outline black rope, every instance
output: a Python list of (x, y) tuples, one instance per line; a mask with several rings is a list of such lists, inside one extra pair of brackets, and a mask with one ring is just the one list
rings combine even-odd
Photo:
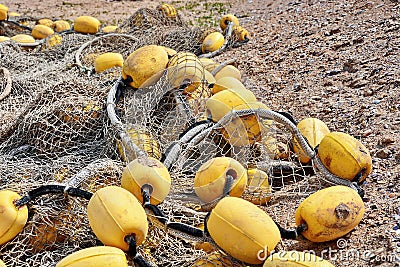
[(180, 134), (179, 135), (179, 139), (183, 139), (181, 138), (185, 135), (191, 130), (197, 126), (200, 125), (208, 123), (212, 123), (211, 119), (206, 119), (208, 120), (203, 120), (195, 122), (190, 125)]
[(122, 80), (123, 85), (126, 87), (131, 87), (130, 84), (132, 81), (133, 83), (133, 80), (131, 76), (126, 77), (128, 78)]
[(150, 209), (152, 212), (160, 222), (169, 228), (174, 229), (172, 230), (177, 230), (195, 237), (204, 237), (204, 233), (202, 230), (187, 224), (182, 223), (178, 222), (169, 222), (169, 220), (165, 213), (160, 210), (157, 206), (151, 204), (147, 204), (143, 207)]
[(154, 265), (149, 264), (143, 257), (143, 256), (138, 253), (134, 259), (133, 258), (134, 263), (138, 265), (140, 267), (153, 267)]
[(307, 224), (305, 224), (305, 223), (298, 226), (297, 226), (295, 230), (288, 230), (282, 227), (277, 223), (275, 222), (278, 228), (282, 238), (287, 239), (297, 239), (297, 238), (303, 231), (307, 230)]
[(251, 40), (247, 37), (242, 41), (237, 41), (232, 44), (233, 49), (234, 48), (237, 48), (249, 42)]
[[(162, 153), (162, 155), (160, 160), (163, 164), (164, 163), (167, 157), (167, 156), (171, 151), (174, 147), (176, 145), (177, 141), (175, 141), (173, 142), (169, 145), (165, 151), (165, 153)], [(170, 167), (172, 167), (171, 165)]]
[(251, 40), (246, 36), (244, 40), (242, 41), (237, 42), (241, 45), (245, 44)]
[(147, 204), (143, 206), (145, 207), (143, 208), (147, 208), (152, 211), (155, 216), (156, 216), (159, 221), (165, 225), (168, 221), (168, 217), (156, 206), (152, 204)]
[(298, 123), (290, 113), (283, 111), (277, 111), (277, 113), (281, 114), (281, 115), (290, 120), (293, 124), (298, 125)]
[(117, 89), (115, 95), (115, 104), (117, 105), (121, 98), (122, 96), (123, 98), (124, 92), (124, 91), (126, 88), (127, 87), (123, 81), (120, 81), (118, 84)]
[(357, 190), (357, 192), (362, 199), (365, 195), (365, 191), (357, 184), (359, 183), (353, 182), (353, 184)]
[(136, 241), (135, 234), (131, 234), (126, 236), (125, 236), (124, 240), (128, 245), (129, 246), (128, 250), (128, 254), (131, 258), (135, 258), (137, 254), (137, 246)]
[(131, 234), (126, 236), (125, 236), (124, 240), (128, 245), (129, 246), (128, 251), (127, 253), (130, 258), (132, 258), (135, 263), (140, 267), (149, 267), (154, 265), (151, 265), (138, 253), (137, 248), (136, 238), (135, 234)]
[(145, 206), (149, 204), (150, 204), (151, 195), (153, 191), (153, 187), (149, 184), (145, 184), (141, 187), (141, 191), (143, 199), (143, 205)]
[(72, 29), (66, 29), (68, 30), (64, 30), (60, 32), (57, 32), (62, 35), (67, 34), (77, 33)]
[(364, 167), (361, 171), (360, 169), (360, 172), (356, 174), (354, 178), (352, 180), (353, 183), (355, 183), (359, 184), (361, 179), (362, 179), (363, 173), (365, 170), (365, 169)]
[(210, 217), (211, 213), (211, 212), (212, 211), (208, 212), (204, 219), (204, 235), (210, 237), (210, 236), (207, 225), (209, 217)]
[(90, 200), (93, 195), (93, 193), (77, 188), (71, 187), (64, 191), (69, 195), (75, 197), (79, 197), (86, 198), (84, 199)]
[(183, 232), (195, 237), (204, 237), (204, 233), (202, 230), (192, 226), (183, 223), (177, 222), (171, 222), (167, 224), (167, 227)]
[(31, 201), (35, 200), (38, 197), (46, 194), (59, 193), (64, 193), (65, 186), (59, 185), (46, 185), (32, 190), (25, 196), (15, 202), (15, 206), (19, 207), (27, 204)]
[(21, 24), (15, 21), (10, 20), (6, 20), (6, 22), (13, 24), (21, 28), (25, 29), (29, 31), (32, 31), (32, 28), (29, 27)]
[(92, 193), (76, 188), (68, 188), (65, 191), (66, 187), (67, 186), (61, 185), (45, 185), (32, 190), (28, 193), (28, 194), (15, 202), (15, 206), (18, 207), (25, 205), (39, 197), (48, 194), (65, 194), (65, 193), (70, 195), (73, 196), (81, 197), (89, 200), (91, 198), (92, 194)]

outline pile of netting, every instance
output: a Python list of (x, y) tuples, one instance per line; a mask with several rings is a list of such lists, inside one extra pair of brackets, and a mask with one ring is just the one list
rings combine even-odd
[[(183, 94), (182, 88), (173, 86), (175, 77), (163, 72), (156, 83), (135, 90), (126, 86), (120, 86), (121, 68), (114, 68), (98, 74), (93, 71), (93, 63), (96, 56), (105, 52), (118, 52), (125, 58), (139, 47), (152, 44), (165, 46), (177, 50), (201, 55), (201, 40), (214, 29), (188, 27), (179, 15), (173, 18), (165, 16), (160, 10), (140, 9), (122, 24), (115, 33), (91, 35), (70, 32), (62, 33), (62, 42), (55, 46), (48, 45), (47, 38), (34, 46), (21, 46), (11, 41), (0, 43), (0, 93), (10, 91), (0, 99), (0, 189), (13, 190), (22, 196), (31, 190), (47, 184), (60, 184), (83, 189), (93, 193), (100, 188), (111, 185), (120, 186), (122, 171), (127, 162), (137, 157), (136, 152), (121, 154), (121, 132), (137, 131), (146, 133), (153, 141), (137, 139), (136, 144), (141, 152), (149, 155), (149, 146), (157, 150), (156, 156), (163, 159), (170, 172), (172, 183), (168, 196), (158, 207), (173, 221), (180, 222), (201, 228), (208, 210), (195, 194), (193, 183), (196, 171), (211, 158), (227, 156), (237, 160), (246, 168), (260, 168), (268, 174), (269, 190), (264, 190), (260, 184), (248, 185), (242, 197), (260, 206), (276, 221), (286, 227), (294, 227), (294, 209), (305, 197), (323, 187), (324, 179), (311, 165), (302, 165), (295, 154), (289, 149), (293, 140), (293, 132), (284, 116), (273, 118), (269, 114), (255, 113), (233, 113), (216, 122), (207, 119), (206, 101), (211, 96), (209, 84), (199, 83), (195, 93)], [(86, 214), (87, 200), (64, 195), (46, 195), (35, 200), (29, 206), (29, 216), (27, 224), (15, 238), (0, 247), (0, 258), (9, 266), (53, 266), (65, 256), (81, 249), (101, 244), (90, 228)], [(215, 244), (182, 238), (156, 222), (149, 214), (149, 234), (139, 250), (145, 259), (159, 266), (223, 266), (247, 266), (223, 252)], [(264, 121), (255, 142), (234, 144), (246, 139), (241, 119)], [(11, 36), (28, 30), (5, 22), (0, 28), (2, 33)], [(244, 85), (260, 97), (263, 93), (243, 76)], [(226, 50), (235, 47), (235, 40), (231, 39), (227, 44)], [(116, 117), (109, 119), (110, 109)]]

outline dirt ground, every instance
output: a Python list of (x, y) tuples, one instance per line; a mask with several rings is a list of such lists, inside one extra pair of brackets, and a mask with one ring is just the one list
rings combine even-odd
[[(319, 118), (325, 122), (332, 131), (343, 131), (356, 137), (369, 149), (373, 159), (373, 171), (362, 186), (366, 192), (365, 200), (366, 212), (363, 219), (357, 228), (345, 237), (344, 243), (330, 242), (319, 244), (296, 244), (295, 248), (322, 250), (329, 248), (339, 250), (331, 257), (323, 255), (337, 266), (400, 266), (400, 87), (400, 6), (398, 2), (373, 0), (369, 1), (346, 0), (330, 1), (300, 1), (294, 0), (266, 1), (257, 0), (253, 1), (177, 1), (169, 2), (178, 8), (185, 19), (196, 25), (208, 25), (215, 26), (221, 14), (227, 12), (237, 15), (242, 25), (248, 29), (252, 40), (244, 46), (228, 51), (217, 57), (217, 61), (236, 57), (239, 69), (264, 91), (263, 101), (272, 109), (288, 111), (298, 120), (310, 116)], [(2, 0), (11, 10), (31, 16), (71, 19), (83, 14), (96, 16), (105, 25), (118, 24), (140, 7), (154, 7), (162, 1), (49, 0), (41, 1)], [(339, 253), (342, 249), (360, 252), (353, 258)]]

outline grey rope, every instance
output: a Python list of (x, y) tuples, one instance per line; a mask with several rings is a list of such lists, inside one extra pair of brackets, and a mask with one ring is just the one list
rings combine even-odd
[(145, 157), (147, 157), (147, 154), (134, 143), (130, 138), (123, 124), (116, 114), (115, 111), (116, 104), (115, 103), (115, 96), (118, 89), (118, 87), (122, 81), (122, 77), (120, 77), (116, 82), (112, 88), (110, 90), (107, 97), (107, 113), (112, 125), (115, 127), (123, 143), (127, 145), (131, 150), (135, 152), (138, 158)]

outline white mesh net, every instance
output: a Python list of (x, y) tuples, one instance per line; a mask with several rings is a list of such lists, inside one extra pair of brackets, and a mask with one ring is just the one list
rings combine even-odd
[[(11, 189), (23, 196), (30, 190), (46, 184), (69, 184), (93, 192), (106, 185), (119, 185), (122, 169), (126, 163), (122, 160), (117, 148), (125, 149), (125, 161), (136, 158), (135, 152), (124, 146), (118, 138), (118, 129), (111, 124), (106, 111), (106, 97), (120, 75), (120, 69), (114, 68), (101, 73), (93, 73), (93, 63), (96, 56), (105, 52), (118, 52), (125, 58), (137, 48), (151, 44), (162, 45), (176, 50), (199, 54), (201, 50), (201, 40), (210, 29), (190, 28), (179, 15), (173, 18), (166, 17), (160, 10), (141, 9), (128, 19), (112, 34), (85, 35), (73, 32), (61, 33), (62, 43), (50, 47), (46, 40), (34, 47), (22, 47), (8, 40), (0, 45), (1, 67), (9, 70), (12, 82), (11, 93), (0, 101), (0, 189)], [(294, 209), (304, 197), (322, 187), (322, 182), (314, 173), (312, 166), (300, 164), (296, 156), (290, 149), (294, 134), (284, 124), (266, 119), (255, 113), (244, 116), (234, 115), (218, 123), (206, 120), (208, 116), (206, 102), (211, 95), (209, 84), (205, 80), (204, 66), (181, 62), (184, 71), (194, 68), (203, 75), (192, 91), (184, 91), (182, 86), (186, 81), (176, 74), (182, 69), (171, 68), (165, 71), (155, 84), (136, 90), (126, 87), (118, 99), (116, 109), (123, 126), (127, 131), (131, 129), (148, 134), (154, 142), (142, 137), (135, 140), (138, 147), (153, 157), (173, 156), (168, 149), (175, 145), (189, 127), (202, 121), (209, 127), (180, 144), (181, 153), (168, 164), (173, 183), (170, 194), (159, 207), (173, 220), (199, 227), (203, 224), (206, 213), (200, 209), (203, 204), (194, 193), (193, 181), (196, 170), (212, 157), (227, 156), (236, 159), (246, 168), (258, 168), (266, 171), (271, 189), (263, 187), (260, 181), (255, 181), (247, 187), (243, 197), (261, 206), (278, 222), (287, 227), (294, 226)], [(0, 258), (9, 266), (54, 266), (60, 259), (73, 252), (100, 243), (89, 227), (86, 212), (87, 201), (67, 196), (44, 196), (29, 204), (29, 220), (22, 232), (13, 239), (0, 247)], [(246, 266), (227, 255), (212, 244), (187, 240), (171, 233), (149, 214), (150, 229), (148, 237), (138, 250), (149, 261), (161, 266), (226, 266)], [(2, 24), (0, 28), (2, 34), (11, 35), (28, 31), (13, 24)], [(254, 141), (243, 145), (241, 140), (249, 140), (246, 127), (259, 127)], [(0, 82), (1, 93), (5, 90), (9, 82), (3, 70)], [(262, 94), (245, 79), (244, 85), (258, 96)], [(228, 48), (234, 46), (235, 40), (228, 41)], [(288, 214), (284, 218), (275, 214)], [(253, 124), (245, 126), (242, 121)], [(264, 203), (270, 196), (272, 201)], [(34, 18), (20, 18), (28, 21)]]

